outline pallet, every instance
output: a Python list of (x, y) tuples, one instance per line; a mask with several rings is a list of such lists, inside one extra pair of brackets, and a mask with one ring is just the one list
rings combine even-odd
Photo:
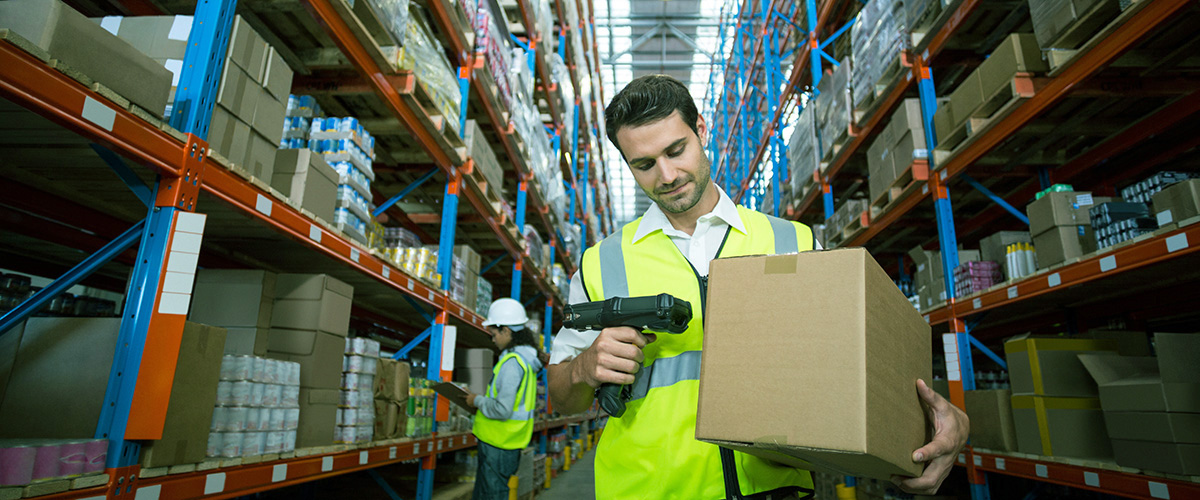
[(905, 78), (905, 74), (909, 73), (911, 79), (911, 62), (907, 59), (911, 56), (905, 51), (901, 51), (884, 72), (882, 77), (872, 86), (872, 90), (860, 104), (856, 105), (852, 113), (852, 123), (857, 124), (863, 123), (877, 112), (879, 107), (886, 97), (901, 80)]
[(823, 148), (822, 155), (822, 160), (819, 166), (820, 171), (824, 171), (829, 167), (833, 160), (837, 158), (842, 151), (857, 134), (852, 131), (853, 124), (850, 124), (844, 132), (837, 135), (839, 136), (833, 140), (829, 148)]
[[(1075, 22), (1044, 47), (1045, 50), (1058, 49), (1075, 50), (1085, 43), (1093, 39), (1095, 34), (1112, 25), (1114, 20), (1122, 17), (1120, 9), (1116, 1), (1095, 2), (1088, 11), (1078, 16)], [(1126, 9), (1126, 14), (1138, 10), (1150, 1), (1143, 0), (1138, 3), (1138, 8), (1132, 8)]]
[(454, 0), (416, 0), (414, 1), (432, 15), (433, 10), (430, 5), (435, 2), (439, 4), (442, 10), (448, 13), (450, 25), (449, 33), (443, 32), (441, 23), (434, 22), (432, 27), (444, 36), (457, 38), (461, 44), (469, 50), (475, 46), (475, 35), (473, 24), (459, 3)]
[(977, 109), (941, 142), (933, 152), (936, 165), (943, 165), (972, 143), (974, 138), (990, 130), (993, 125), (1007, 116), (1026, 101), (1033, 97), (1044, 80), (1034, 78), (1029, 73), (1017, 73), (1007, 85), (998, 90), (995, 94), (985, 99), (982, 105)]
[(465, 162), (468, 153), (465, 145), (458, 132), (459, 123), (450, 124), (451, 120), (446, 120), (423, 85), (413, 73), (405, 73), (401, 88), (396, 89), (398, 94), (415, 113), (422, 126), (436, 138), (438, 145), (451, 159), (455, 160), (455, 165), (460, 165)]
[[(498, 222), (502, 223), (507, 217), (502, 209), (504, 202), (498, 193), (498, 187), (491, 185), (483, 175), (479, 168), (473, 162), (469, 164), (469, 168), (462, 169), (462, 174), (467, 177), (471, 178), (474, 182), (467, 182), (466, 185), (482, 200), (483, 200), (490, 211), (489, 216), (496, 218)], [(475, 140), (486, 140), (481, 137)]]
[[(1048, 75), (1053, 78), (1075, 62), (1079, 56), (1088, 52), (1126, 22), (1148, 4), (1149, 0), (1134, 0), (1133, 4), (1122, 12), (1114, 19), (1103, 26), (1097, 27), (1092, 22), (1090, 28), (1094, 29), (1089, 38), (1075, 49), (1050, 48), (1045, 50), (1051, 69)], [(1076, 30), (1077, 26), (1073, 26), (1070, 30)], [(1077, 25), (1084, 24), (1081, 20)], [(1088, 14), (1095, 16), (1094, 12)]]
[(928, 181), (929, 165), (927, 160), (918, 159), (913, 162), (881, 195), (870, 204), (869, 209), (870, 217), (873, 221), (881, 214), (891, 210), (892, 206), (900, 200), (908, 197)]
[(400, 45), (386, 28), (369, 6), (369, 2), (354, 2), (353, 7), (345, 0), (329, 0), (330, 5), (337, 11), (356, 38), (374, 62), (381, 68), (386, 68), (391, 66), (381, 46), (396, 46)]
[(826, 249), (840, 247), (842, 244), (855, 238), (869, 227), (870, 215), (870, 210), (866, 210), (853, 218), (850, 222), (834, 234), (827, 237), (826, 245)]

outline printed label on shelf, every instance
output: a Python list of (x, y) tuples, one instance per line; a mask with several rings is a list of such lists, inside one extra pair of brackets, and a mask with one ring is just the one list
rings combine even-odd
[(1076, 200), (1076, 205), (1081, 206), (1086, 206), (1094, 204), (1092, 195), (1090, 194), (1085, 194), (1077, 195)]
[(176, 229), (173, 233), (171, 248), (171, 252), (199, 253), (202, 240), (202, 234), (184, 231), (179, 227), (181, 221), (177, 221), (176, 225)]
[(1168, 252), (1174, 252), (1188, 247), (1189, 246), (1186, 233), (1181, 233), (1167, 238), (1166, 243)]
[(385, 279), (390, 279), (390, 270), (389, 266), (385, 265), (382, 268), (382, 273)]
[(165, 275), (162, 291), (167, 292), (190, 295), (194, 280), (194, 274), (168, 271)]
[(1086, 485), (1094, 487), (1099, 487), (1100, 485), (1099, 475), (1093, 472), (1085, 471), (1084, 474), (1084, 481)]
[(1048, 478), (1048, 469), (1046, 465), (1040, 464), (1035, 464), (1035, 472), (1038, 477), (1044, 478)]
[(433, 445), (434, 445), (433, 441), (428, 441), (427, 444), (426, 453), (432, 452), (433, 450)]
[(927, 194), (929, 193), (929, 189), (928, 184), (923, 184), (922, 187), (922, 195)]
[(462, 444), (465, 445), (467, 444), (467, 436), (463, 435), (465, 436), (462, 436)]
[(413, 454), (415, 455), (419, 455), (420, 453), (420, 443), (414, 443)]
[(413, 288), (413, 282), (411, 278), (407, 278), (407, 289), (412, 290)]
[(350, 251), (350, 259), (355, 262), (359, 262), (360, 253), (357, 249), (352, 247)]
[(431, 289), (428, 293), (428, 298), (431, 302), (435, 301), (435, 294)]
[(942, 181), (945, 181), (947, 178), (948, 172), (945, 168), (940, 172), (939, 176)]
[(256, 194), (256, 210), (264, 215), (269, 217), (271, 216), (273, 204), (270, 199), (261, 194)]
[(163, 485), (160, 484), (137, 489), (135, 496), (135, 500), (158, 500), (160, 497), (162, 486)]
[(1053, 274), (1049, 275), (1047, 279), (1048, 285), (1050, 287), (1055, 287), (1061, 284), (1061, 278), (1058, 272)]
[(1016, 285), (1009, 287), (1007, 290), (1007, 295), (1008, 299), (1014, 299), (1018, 297), (1018, 289)]
[(1006, 466), (1005, 459), (1001, 458), (995, 458), (995, 467), (999, 470), (1006, 470)]
[[(203, 234), (205, 227), (207, 216), (206, 214), (202, 214), (190, 212), (178, 212), (175, 221), (175, 235), (177, 236), (181, 233)], [(200, 250), (197, 247), (196, 254)]]
[(982, 307), (982, 303), (981, 298), (976, 298), (974, 299), (973, 300), (973, 309), (978, 309)]
[(391, 459), (395, 459), (397, 456), (397, 448), (393, 446), (389, 448), (389, 460)]
[(973, 455), (973, 461), (975, 466), (982, 466), (983, 461), (983, 457), (979, 455)]
[(1171, 498), (1168, 486), (1166, 484), (1153, 481), (1148, 481), (1148, 487), (1150, 495), (1154, 498), (1169, 499)]
[(923, 263), (918, 265), (918, 272), (924, 272), (925, 268), (925, 264)]
[[(443, 328), (443, 333), (441, 361), (441, 371), (451, 372), (454, 370), (455, 352), (457, 333), (457, 327), (453, 325), (445, 325)], [(441, 448), (441, 443), (439, 440), (439, 451)]]
[(364, 465), (368, 463), (369, 459), (369, 455), (367, 451), (361, 451), (359, 454), (359, 463), (360, 465)]
[(205, 495), (220, 493), (224, 491), (225, 487), (226, 474), (222, 472), (220, 473), (213, 473), (206, 476), (204, 491)]
[(956, 343), (955, 335), (951, 333), (943, 334), (943, 338), (944, 352), (948, 355), (957, 355), (957, 351), (958, 351)]
[(965, 454), (961, 453), (958, 456), (958, 462), (961, 463), (965, 464), (966, 463), (966, 459)]
[(321, 471), (324, 472), (333, 471), (333, 456), (326, 456), (322, 458), (322, 462)]
[(437, 443), (437, 449), (439, 452), (442, 451), (443, 447), (443, 442), (442, 440), (438, 440)]
[(170, 252), (166, 268), (169, 271), (194, 274), (198, 261), (198, 253)]
[(1101, 259), (1099, 264), (1101, 272), (1106, 272), (1117, 268), (1115, 255), (1111, 255)]
[(159, 305), (157, 311), (160, 314), (174, 314), (185, 315), (188, 313), (191, 296), (190, 294), (170, 293), (164, 292), (160, 294)]
[(322, 232), (318, 226), (314, 224), (315, 225), (310, 225), (309, 238), (316, 242), (321, 242), (322, 238)]
[(110, 132), (113, 130), (116, 115), (116, 111), (99, 101), (87, 95), (81, 114), (81, 117)]
[(272, 482), (280, 482), (286, 479), (288, 467), (287, 464), (278, 464), (273, 467), (272, 476)]
[(1156, 216), (1157, 222), (1160, 227), (1169, 224), (1173, 222), (1173, 217), (1170, 209), (1158, 212)]

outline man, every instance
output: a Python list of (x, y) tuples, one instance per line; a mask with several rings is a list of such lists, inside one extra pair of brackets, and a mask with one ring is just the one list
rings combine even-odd
[[(684, 84), (664, 75), (639, 77), (614, 97), (605, 112), (608, 136), (627, 162), (640, 188), (655, 202), (643, 216), (586, 251), (580, 269), (572, 279), (569, 302), (578, 303), (618, 296), (636, 296), (669, 293), (692, 303), (694, 318), (685, 334), (657, 336), (622, 327), (587, 333), (563, 328), (555, 338), (549, 369), (551, 403), (562, 413), (577, 413), (591, 406), (596, 388), (603, 383), (630, 384), (641, 378), (622, 418), (609, 419), (596, 455), (596, 498), (668, 498), (711, 499), (747, 495), (771, 499), (800, 497), (813, 487), (809, 473), (694, 440), (704, 305), (709, 262), (717, 257), (785, 253), (818, 249), (809, 228), (739, 207), (711, 180), (710, 162), (704, 153), (705, 124)], [(922, 477), (892, 479), (898, 486), (915, 493), (934, 493), (949, 472), (967, 437), (967, 417), (919, 381), (917, 388), (935, 432), (931, 442), (913, 453), (914, 461), (929, 462)]]
[(523, 305), (512, 298), (502, 298), (493, 302), (484, 323), (501, 353), (485, 395), (467, 394), (465, 401), (476, 410), (473, 432), (478, 439), (478, 461), (473, 500), (503, 500), (509, 498), (508, 479), (517, 473), (521, 450), (527, 447), (532, 436), (537, 396), (536, 374), (542, 366), (538, 344), (530, 329), (524, 326), (528, 321)]

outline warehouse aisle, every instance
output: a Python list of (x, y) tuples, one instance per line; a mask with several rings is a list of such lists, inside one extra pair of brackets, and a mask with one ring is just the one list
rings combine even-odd
[(570, 471), (560, 473), (558, 477), (553, 480), (550, 488), (537, 496), (538, 500), (595, 500), (594, 479), (594, 461), (595, 455), (594, 450), (590, 450), (583, 455), (580, 461), (572, 464)]

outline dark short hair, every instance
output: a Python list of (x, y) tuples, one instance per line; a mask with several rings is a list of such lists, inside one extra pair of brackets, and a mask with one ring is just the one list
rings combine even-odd
[(526, 345), (539, 350), (539, 345), (531, 329), (527, 327), (512, 332), (512, 339), (507, 348), (512, 349), (521, 345)]
[(614, 96), (605, 110), (606, 128), (607, 137), (621, 151), (617, 138), (617, 131), (626, 126), (634, 127), (664, 119), (674, 112), (679, 111), (684, 122), (697, 134), (698, 110), (686, 86), (678, 80), (670, 76), (660, 74), (643, 76), (633, 80)]

